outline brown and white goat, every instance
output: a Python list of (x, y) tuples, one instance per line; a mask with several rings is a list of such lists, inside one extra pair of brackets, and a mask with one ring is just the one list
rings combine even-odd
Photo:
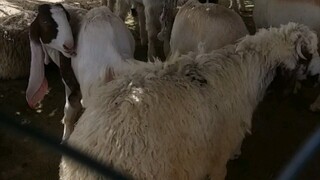
[[(26, 98), (28, 103), (31, 108), (35, 108), (38, 103), (44, 98), (48, 88), (48, 83), (45, 76), (45, 69), (44, 64), (48, 64), (52, 60), (56, 65), (60, 67), (60, 72), (62, 76), (66, 91), (66, 97), (65, 114), (62, 122), (65, 124), (69, 121), (75, 122), (79, 115), (81, 108), (80, 102), (81, 98), (80, 88), (70, 63), (70, 58), (75, 55), (76, 42), (73, 36), (77, 35), (80, 24), (81, 18), (86, 12), (86, 10), (69, 7), (68, 11), (60, 4), (43, 4), (38, 6), (38, 14), (30, 26), (30, 30), (29, 35), (31, 51), (31, 63), (29, 80), (26, 92)], [(65, 125), (64, 131), (64, 138), (69, 131)], [(70, 24), (71, 24), (73, 28), (72, 30)]]

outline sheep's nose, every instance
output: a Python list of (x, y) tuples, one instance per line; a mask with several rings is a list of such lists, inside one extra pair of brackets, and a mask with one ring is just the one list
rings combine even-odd
[(63, 49), (64, 47), (65, 53), (66, 53), (72, 56), (75, 56), (76, 54), (75, 50), (73, 46), (74, 45), (66, 44), (67, 43), (63, 44)]
[(63, 44), (63, 48), (67, 51), (69, 51), (73, 49), (73, 45), (69, 44), (65, 44), (67, 43)]
[(307, 87), (314, 87), (319, 84), (319, 74), (313, 75), (308, 74), (307, 77), (307, 79), (303, 81), (303, 85)]

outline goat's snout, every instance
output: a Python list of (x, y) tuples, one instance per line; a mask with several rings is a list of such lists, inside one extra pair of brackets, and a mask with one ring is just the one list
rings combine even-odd
[(75, 49), (73, 45), (73, 43), (64, 43), (63, 45), (64, 51), (65, 53), (71, 55), (71, 56), (75, 56), (76, 54)]

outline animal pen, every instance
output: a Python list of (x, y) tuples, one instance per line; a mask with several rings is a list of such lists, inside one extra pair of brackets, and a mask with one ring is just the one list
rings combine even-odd
[[(59, 179), (59, 165), (62, 155), (72, 158), (100, 173), (105, 177), (116, 179), (132, 179), (131, 174), (122, 174), (115, 168), (108, 164), (104, 164), (77, 151), (75, 147), (71, 147), (65, 144), (60, 144), (63, 132), (63, 125), (61, 121), (64, 114), (65, 92), (64, 86), (61, 80), (59, 69), (52, 63), (45, 67), (49, 86), (45, 99), (34, 109), (29, 108), (25, 98), (29, 75), (30, 63), (31, 58), (28, 35), (28, 29), (36, 14), (38, 4), (60, 2), (77, 7), (88, 9), (101, 6), (101, 0), (0, 0), (0, 115), (0, 179)], [(293, 179), (320, 179), (319, 126), (320, 114), (309, 110), (309, 105), (313, 103), (320, 91), (319, 87), (303, 87), (298, 92), (285, 99), (279, 99), (277, 95), (271, 92), (266, 94), (263, 100), (258, 106), (253, 114), (251, 134), (246, 135), (241, 147), (241, 155), (237, 158), (228, 162), (226, 180), (235, 180), (242, 179), (246, 180)], [(134, 58), (146, 61), (148, 54), (148, 44), (140, 44), (139, 25), (134, 17), (129, 13), (125, 23), (135, 38), (136, 44)], [(255, 34), (255, 27), (252, 16), (253, 2), (248, 0), (244, 1), (245, 7), (240, 14), (250, 34)], [(229, 0), (220, 0), (221, 5), (229, 7)]]

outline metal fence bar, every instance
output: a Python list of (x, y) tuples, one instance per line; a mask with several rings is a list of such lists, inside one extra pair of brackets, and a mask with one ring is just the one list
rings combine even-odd
[(306, 164), (308, 160), (310, 160), (312, 156), (314, 156), (315, 153), (320, 150), (320, 128), (318, 128), (316, 132), (311, 136), (307, 142), (298, 152), (291, 161), (286, 167), (282, 173), (278, 178), (278, 180), (291, 180), (296, 179), (297, 176), (301, 171)]
[(54, 138), (39, 130), (28, 126), (21, 125), (16, 119), (10, 118), (6, 115), (0, 112), (0, 123), (2, 128), (16, 133), (27, 136), (50, 148), (61, 155), (66, 156), (80, 163), (85, 165), (100, 174), (106, 178), (110, 178), (120, 180), (127, 180), (132, 179), (113, 169), (111, 167), (98, 162), (71, 147), (66, 144), (61, 144), (57, 138)]

